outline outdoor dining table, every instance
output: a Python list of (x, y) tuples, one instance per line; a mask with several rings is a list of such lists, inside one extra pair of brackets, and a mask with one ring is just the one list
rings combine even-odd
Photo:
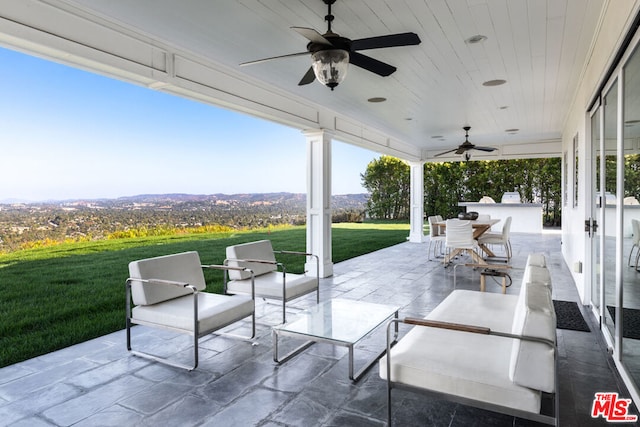
[[(491, 219), (487, 220), (470, 220), (473, 230), (473, 238), (477, 240), (480, 236), (490, 229), (494, 225), (501, 221), (499, 219)], [(443, 261), (443, 263), (447, 264), (462, 251), (460, 249), (456, 249), (447, 255)], [(480, 249), (485, 253), (487, 257), (495, 257), (495, 255), (485, 244), (479, 244)], [(434, 223), (434, 226), (438, 226), (440, 230), (446, 230), (446, 221)], [(479, 256), (474, 257), (474, 261), (479, 264), (487, 264), (487, 262)]]

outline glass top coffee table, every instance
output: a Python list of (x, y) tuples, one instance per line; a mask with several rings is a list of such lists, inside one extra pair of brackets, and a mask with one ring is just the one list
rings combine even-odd
[[(282, 364), (316, 342), (323, 342), (349, 348), (349, 378), (354, 381), (358, 381), (363, 374), (385, 353), (385, 349), (356, 373), (354, 375), (354, 346), (386, 321), (393, 317), (397, 319), (399, 307), (355, 300), (339, 299), (333, 299), (321, 303), (309, 309), (302, 312), (296, 320), (273, 328), (274, 354), (274, 361)], [(284, 356), (278, 355), (278, 340), (279, 336), (287, 336), (308, 340)], [(395, 323), (395, 334), (392, 345), (396, 343), (398, 332), (398, 323)]]

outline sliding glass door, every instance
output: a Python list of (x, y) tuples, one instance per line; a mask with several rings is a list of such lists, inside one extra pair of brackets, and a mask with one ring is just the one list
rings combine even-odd
[(623, 96), (624, 100), (623, 115), (623, 147), (624, 187), (623, 212), (623, 252), (625, 259), (622, 277), (622, 294), (623, 320), (621, 359), (629, 375), (633, 377), (636, 384), (640, 383), (640, 329), (632, 319), (640, 319), (640, 261), (638, 243), (640, 243), (640, 165), (640, 53), (636, 51), (629, 59), (623, 67), (623, 77), (624, 85)]
[(593, 158), (592, 191), (595, 196), (592, 202), (592, 217), (598, 221), (598, 228), (592, 232), (591, 304), (601, 320), (603, 333), (614, 352), (615, 357), (637, 389), (640, 382), (640, 254), (640, 168), (640, 53), (635, 47), (640, 36), (636, 36), (636, 41), (623, 57), (600, 94), (599, 100), (590, 113), (590, 141)]
[(604, 161), (601, 130), (602, 110), (601, 106), (598, 104), (591, 113), (590, 133), (591, 137), (593, 155), (592, 188), (593, 200), (591, 200), (592, 206), (591, 221), (597, 225), (591, 227), (591, 244), (592, 264), (591, 301), (593, 309), (597, 317), (601, 318), (601, 310), (603, 274), (603, 248), (604, 240), (602, 234), (604, 230), (604, 213), (605, 205), (603, 202), (603, 196), (604, 192), (600, 190), (605, 187), (601, 181), (604, 176), (603, 161)]
[(601, 206), (603, 210), (604, 220), (601, 225), (603, 242), (600, 257), (602, 261), (602, 282), (603, 286), (602, 297), (602, 315), (603, 323), (608, 331), (613, 345), (615, 333), (616, 287), (616, 237), (617, 191), (618, 186), (617, 173), (617, 163), (618, 159), (617, 150), (618, 85), (618, 81), (616, 79), (610, 86), (603, 98), (603, 139), (602, 144), (604, 152), (602, 157), (603, 163), (601, 171), (605, 176), (600, 177), (604, 192), (600, 196)]

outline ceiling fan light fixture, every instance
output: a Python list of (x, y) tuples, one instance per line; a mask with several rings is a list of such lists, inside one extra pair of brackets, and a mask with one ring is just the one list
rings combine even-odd
[(328, 49), (321, 50), (312, 54), (312, 67), (315, 75), (318, 81), (332, 90), (343, 81), (347, 73), (349, 61), (349, 55), (348, 51), (341, 49)]

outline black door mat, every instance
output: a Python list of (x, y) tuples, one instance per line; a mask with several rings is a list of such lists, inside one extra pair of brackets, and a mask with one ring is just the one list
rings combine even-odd
[(576, 302), (568, 301), (553, 300), (554, 308), (556, 313), (557, 323), (557, 329), (563, 329), (590, 332), (590, 329), (583, 316), (577, 303)]

